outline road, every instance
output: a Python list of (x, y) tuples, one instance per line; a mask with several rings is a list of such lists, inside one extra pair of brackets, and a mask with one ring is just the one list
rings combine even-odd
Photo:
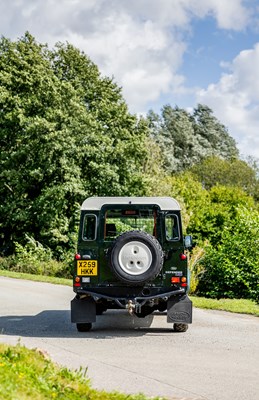
[(109, 311), (98, 317), (90, 333), (78, 333), (74, 324), (70, 324), (70, 301), (73, 297), (72, 288), (57, 285), (0, 277), (0, 341), (15, 344), (19, 341), (29, 348), (39, 348), (46, 351), (54, 361), (71, 368), (88, 368), (87, 372), (93, 387), (110, 391), (116, 390), (128, 393), (137, 393), (142, 392), (149, 396), (164, 396), (170, 399), (215, 400), (255, 400), (259, 398), (259, 319), (255, 317), (210, 310), (194, 309), (193, 323), (186, 333), (174, 333), (166, 320), (166, 315), (159, 313), (144, 320), (133, 318), (124, 311)]

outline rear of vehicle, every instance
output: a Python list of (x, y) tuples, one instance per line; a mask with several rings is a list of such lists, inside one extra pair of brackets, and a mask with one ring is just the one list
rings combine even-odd
[(81, 214), (77, 254), (75, 256), (75, 264), (73, 286), (76, 295), (71, 304), (71, 314), (72, 322), (76, 323), (79, 331), (85, 331), (89, 330), (96, 317), (108, 309), (124, 308), (130, 313), (142, 318), (157, 310), (162, 311), (167, 310), (167, 321), (174, 323), (174, 330), (185, 331), (192, 320), (192, 305), (187, 295), (189, 287), (189, 275), (187, 263), (186, 248), (191, 246), (191, 237), (183, 238), (180, 208), (178, 202), (172, 198), (146, 197), (92, 197), (84, 201), (81, 210)]

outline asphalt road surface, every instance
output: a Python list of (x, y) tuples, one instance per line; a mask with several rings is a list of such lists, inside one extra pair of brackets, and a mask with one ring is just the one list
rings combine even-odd
[(255, 317), (216, 311), (194, 309), (193, 322), (186, 333), (173, 333), (171, 325), (166, 323), (166, 314), (158, 313), (143, 320), (131, 317), (125, 310), (109, 311), (99, 317), (89, 333), (78, 333), (75, 325), (70, 323), (70, 301), (74, 296), (71, 288), (63, 286), (0, 277), (0, 341), (15, 344), (19, 341), (29, 348), (39, 348), (47, 352), (53, 360), (70, 368), (88, 368), (87, 373), (93, 387), (110, 391), (115, 390), (128, 393), (144, 393), (149, 396), (164, 396), (169, 399), (246, 400), (259, 400), (259, 319)]

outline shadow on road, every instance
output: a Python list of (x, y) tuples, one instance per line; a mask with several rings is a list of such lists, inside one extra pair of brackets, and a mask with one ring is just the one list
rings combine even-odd
[[(130, 316), (127, 312), (118, 310), (106, 312), (102, 316), (98, 316), (90, 332), (82, 333), (77, 332), (76, 325), (70, 322), (70, 310), (47, 310), (33, 316), (24, 316), (16, 315), (0, 317), (0, 334), (16, 336), (33, 337), (84, 337), (96, 339), (102, 338), (107, 339), (117, 337), (141, 336), (149, 333), (153, 334), (162, 333), (172, 334), (172, 326), (168, 324), (168, 328), (162, 328), (152, 327), (154, 315), (150, 315), (143, 319)], [(166, 318), (161, 315), (161, 318)]]

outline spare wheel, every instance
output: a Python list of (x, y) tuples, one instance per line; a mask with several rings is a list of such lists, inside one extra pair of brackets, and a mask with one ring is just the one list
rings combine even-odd
[(163, 253), (160, 245), (156, 238), (142, 231), (130, 231), (122, 234), (115, 241), (110, 253), (110, 264), (112, 271), (117, 278), (123, 282), (132, 285), (143, 284), (154, 279), (158, 275), (162, 268), (163, 264)]

